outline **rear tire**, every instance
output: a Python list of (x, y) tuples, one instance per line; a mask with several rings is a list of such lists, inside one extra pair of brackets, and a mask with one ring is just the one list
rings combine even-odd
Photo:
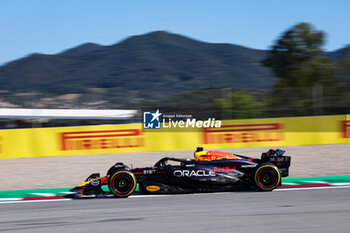
[(108, 183), (108, 186), (111, 193), (116, 197), (121, 198), (125, 198), (132, 194), (136, 188), (136, 179), (132, 172), (124, 169), (123, 170), (119, 170), (110, 176)]
[(281, 182), (281, 176), (279, 171), (278, 168), (274, 165), (270, 163), (262, 163), (255, 169), (252, 176), (254, 185), (259, 189), (257, 190), (266, 191), (271, 191), (277, 187)]

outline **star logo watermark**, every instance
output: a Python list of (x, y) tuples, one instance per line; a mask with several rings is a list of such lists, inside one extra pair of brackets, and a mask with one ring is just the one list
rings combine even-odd
[(161, 127), (161, 117), (162, 113), (159, 112), (159, 110), (158, 108), (156, 112), (143, 112), (143, 128), (146, 129), (160, 129)]

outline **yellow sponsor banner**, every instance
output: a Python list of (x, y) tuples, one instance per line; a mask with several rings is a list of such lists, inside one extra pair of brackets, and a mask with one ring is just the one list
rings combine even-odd
[(24, 129), (0, 130), (0, 136), (2, 139), (2, 150), (0, 154), (0, 158), (30, 157), (41, 156), (53, 156), (76, 155), (86, 154), (107, 153), (130, 152), (143, 151), (144, 143), (144, 136), (140, 128), (139, 124), (132, 125), (108, 125), (92, 126), (70, 127)]
[(234, 120), (224, 121), (221, 128), (216, 129), (212, 128), (203, 129), (203, 144), (213, 148), (230, 148), (251, 147), (274, 146), (301, 145), (329, 144), (342, 143), (350, 143), (350, 123), (348, 115), (339, 115), (337, 116), (303, 117), (285, 118), (248, 119), (244, 120)]
[(198, 140), (198, 130), (191, 132), (184, 133), (178, 132), (165, 132), (161, 129), (148, 132), (142, 131), (142, 124), (127, 124), (123, 125), (105, 125), (89, 126), (67, 127), (23, 129), (0, 130), (0, 158), (40, 157), (43, 156), (59, 156), (116, 153), (154, 151), (159, 151), (187, 149), (191, 149), (200, 142)]
[(191, 150), (200, 145), (206, 148), (233, 148), (248, 147), (300, 145), (350, 143), (350, 115), (338, 115), (336, 116), (302, 117), (231, 120), (223, 121), (221, 128), (197, 128), (189, 130), (179, 129), (164, 129), (142, 130), (142, 124), (106, 125), (66, 127), (23, 129), (0, 130), (0, 158), (38, 157), (43, 156), (59, 156), (114, 153), (183, 150)]

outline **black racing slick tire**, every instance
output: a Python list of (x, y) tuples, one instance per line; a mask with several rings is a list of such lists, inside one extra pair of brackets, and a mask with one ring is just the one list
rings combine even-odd
[(111, 193), (116, 197), (121, 198), (125, 198), (129, 196), (133, 193), (136, 188), (136, 183), (137, 185), (136, 179), (133, 173), (127, 170), (119, 170), (110, 176), (108, 183), (108, 186)]
[(279, 171), (277, 167), (274, 165), (270, 163), (263, 163), (256, 167), (253, 173), (253, 182), (257, 189), (261, 191), (271, 191), (275, 189), (281, 182), (281, 176)]

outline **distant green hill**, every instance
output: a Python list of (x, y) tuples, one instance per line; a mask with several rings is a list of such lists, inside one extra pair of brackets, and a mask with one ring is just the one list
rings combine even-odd
[[(63, 94), (72, 93), (82, 94), (76, 104), (91, 103), (103, 100), (108, 100), (107, 107), (114, 106), (140, 100), (159, 100), (190, 91), (207, 88), (211, 89), (228, 87), (238, 89), (266, 89), (272, 86), (275, 79), (268, 69), (262, 66), (261, 62), (267, 51), (252, 49), (230, 44), (220, 44), (200, 42), (183, 36), (162, 31), (156, 31), (144, 35), (134, 36), (112, 46), (103, 46), (91, 43), (84, 44), (55, 55), (33, 54), (29, 56), (9, 63), (0, 67), (0, 94), (9, 90), (7, 101), (25, 106), (34, 106), (41, 97), (56, 97)], [(342, 55), (343, 49), (325, 54), (336, 61)], [(49, 106), (46, 101), (43, 106), (64, 107), (56, 98)], [(349, 82), (349, 77), (340, 77)], [(30, 100), (32, 103), (23, 103)], [(20, 95), (21, 99), (15, 97)], [(0, 99), (4, 96), (1, 94)]]
[(48, 96), (69, 93), (86, 93), (88, 88), (101, 88), (112, 97), (123, 101), (123, 96), (129, 95), (129, 91), (136, 91), (138, 97), (146, 99), (158, 99), (198, 88), (219, 88), (223, 87), (264, 89), (270, 87), (275, 80), (267, 68), (263, 67), (260, 62), (265, 55), (265, 51), (252, 49), (229, 44), (218, 44), (201, 42), (175, 34), (162, 31), (157, 31), (148, 34), (131, 37), (117, 44), (109, 46), (104, 46), (88, 43), (55, 55), (33, 54), (27, 57), (9, 63), (0, 67), (0, 89), (15, 92), (38, 92)]

